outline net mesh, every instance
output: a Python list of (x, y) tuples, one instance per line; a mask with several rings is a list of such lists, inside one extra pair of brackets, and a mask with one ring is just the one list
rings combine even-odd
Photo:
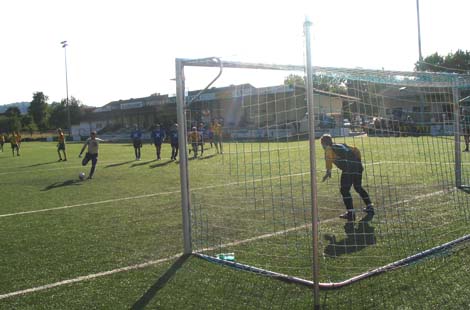
[[(470, 94), (470, 77), (465, 75), (378, 71), (337, 68), (314, 68), (314, 112), (316, 137), (330, 133), (335, 144), (345, 144), (360, 151), (363, 169), (362, 173), (355, 173), (371, 200), (375, 212), (362, 212), (366, 204), (357, 192), (361, 190), (357, 182), (344, 186), (344, 172), (333, 166), (331, 177), (322, 182), (322, 177), (326, 174), (325, 153), (317, 139), (316, 144), (317, 185), (315, 189), (318, 202), (320, 251), (320, 275), (322, 283), (339, 283), (451, 241), (468, 235), (469, 198), (465, 184), (469, 184), (470, 168), (466, 163), (465, 140), (461, 135), (466, 135), (469, 121), (465, 97)], [(228, 83), (209, 89), (191, 102), (186, 111), (187, 129), (200, 134), (188, 132), (189, 168), (192, 243), (194, 252), (312, 281), (312, 211), (308, 131), (308, 115), (303, 72), (284, 72), (279, 84), (268, 87), (256, 87), (256, 81), (250, 82), (255, 70), (243, 70), (247, 83), (234, 85)], [(355, 211), (356, 221), (347, 221), (338, 217), (346, 211), (345, 199), (350, 193)], [(273, 71), (259, 70), (268, 75)]]

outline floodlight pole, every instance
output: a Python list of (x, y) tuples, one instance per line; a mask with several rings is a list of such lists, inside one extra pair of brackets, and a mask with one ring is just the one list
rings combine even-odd
[(317, 186), (316, 175), (315, 129), (314, 114), (313, 85), (313, 73), (311, 59), (311, 39), (310, 28), (312, 24), (307, 18), (304, 23), (304, 31), (306, 43), (306, 82), (308, 117), (309, 138), (310, 160), (311, 197), (312, 207), (312, 241), (313, 253), (312, 258), (313, 262), (312, 271), (313, 269), (314, 299), (314, 310), (320, 309), (319, 261), (318, 218)]
[(186, 146), (186, 124), (185, 109), (186, 101), (185, 103), (184, 76), (184, 62), (180, 59), (175, 59), (176, 85), (177, 113), (178, 131), (179, 155), (181, 191), (181, 198), (183, 230), (184, 254), (191, 254), (192, 252), (190, 216), (190, 206), (189, 177), (188, 162)]
[(66, 48), (68, 45), (67, 41), (62, 41), (61, 44), (64, 49), (65, 63), (65, 70), (66, 90), (66, 101), (67, 119), (67, 123), (69, 136), (71, 136), (71, 126), (70, 109), (69, 102), (68, 83), (68, 78), (67, 61), (67, 57)]

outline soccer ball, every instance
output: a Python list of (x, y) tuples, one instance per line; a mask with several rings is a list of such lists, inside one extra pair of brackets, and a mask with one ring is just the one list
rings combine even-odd
[(79, 178), (80, 180), (84, 180), (86, 175), (85, 174), (84, 172), (80, 172), (79, 174)]

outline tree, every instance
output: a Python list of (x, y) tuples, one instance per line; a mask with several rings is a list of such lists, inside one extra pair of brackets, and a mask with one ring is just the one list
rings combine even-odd
[(19, 117), (21, 114), (21, 112), (19, 108), (17, 107), (10, 107), (5, 111), (5, 115), (10, 118), (11, 117)]
[(460, 73), (470, 73), (470, 51), (463, 51), (459, 49), (454, 53), (450, 53), (446, 56), (440, 56), (437, 52), (426, 57), (422, 63), (418, 61), (415, 65), (415, 71), (439, 72)]
[(4, 115), (0, 115), (0, 133), (10, 132), (11, 131), (9, 127), (9, 118)]
[[(56, 102), (52, 103), (49, 107), (49, 111), (50, 115), (49, 120), (49, 124), (54, 128), (68, 128), (67, 117), (67, 108), (66, 101), (64, 98), (60, 103)], [(82, 106), (79, 100), (73, 97), (69, 101), (70, 114), (71, 124), (78, 124), (80, 121), (82, 113)]]
[[(313, 87), (316, 89), (342, 94), (346, 94), (347, 92), (346, 83), (348, 82), (342, 78), (336, 78), (328, 76), (318, 75), (313, 75)], [(289, 86), (298, 86), (305, 87), (305, 81), (303, 77), (295, 74), (291, 74), (284, 79), (284, 85)]]
[(305, 82), (303, 77), (298, 75), (292, 74), (291, 74), (285, 78), (284, 81), (284, 85), (289, 86), (305, 86)]
[(65, 100), (63, 100), (59, 103), (60, 102), (53, 102), (49, 107), (49, 125), (54, 128), (66, 128), (67, 126), (67, 114)]
[(81, 104), (80, 100), (77, 99), (72, 96), (70, 100), (69, 99), (70, 110), (70, 114), (71, 124), (79, 124), (83, 113), (82, 108), (83, 105)]
[(20, 119), (21, 117), (21, 113), (18, 107), (10, 107), (4, 112), (5, 118), (2, 122), (2, 127), (5, 127), (6, 130), (11, 131), (20, 131), (22, 128)]
[(37, 92), (33, 94), (33, 99), (28, 110), (29, 114), (31, 115), (34, 122), (38, 125), (39, 129), (43, 130), (47, 128), (47, 111), (48, 105), (47, 103), (48, 97), (46, 96), (41, 92)]
[(320, 90), (331, 92), (339, 94), (346, 94), (347, 92), (347, 86), (346, 88), (347, 81), (346, 79), (338, 77), (322, 75), (321, 74), (319, 75), (314, 75), (313, 78), (313, 87)]
[(32, 115), (26, 114), (28, 115), (23, 115), (20, 120), (22, 128), (25, 130), (28, 130), (31, 134), (32, 136), (32, 132), (38, 129), (31, 116)]

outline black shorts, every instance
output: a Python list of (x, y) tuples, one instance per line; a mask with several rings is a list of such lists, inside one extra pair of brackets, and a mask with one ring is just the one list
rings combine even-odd
[(98, 154), (91, 154), (87, 152), (85, 155), (85, 156), (82, 161), (82, 165), (85, 166), (91, 159), (93, 167), (95, 165), (96, 165), (98, 158)]
[(65, 151), (65, 143), (58, 143), (57, 147), (59, 152), (61, 150)]
[(133, 143), (134, 148), (141, 148), (142, 146), (142, 141), (140, 140), (134, 140)]

